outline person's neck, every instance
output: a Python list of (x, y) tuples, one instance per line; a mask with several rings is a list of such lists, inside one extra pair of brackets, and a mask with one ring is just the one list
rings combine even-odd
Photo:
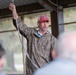
[(42, 35), (46, 33), (48, 31), (45, 31), (39, 30)]

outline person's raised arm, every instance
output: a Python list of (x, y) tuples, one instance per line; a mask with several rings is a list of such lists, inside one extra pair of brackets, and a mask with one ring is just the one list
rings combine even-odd
[(13, 23), (16, 28), (20, 30), (18, 31), (24, 36), (28, 38), (29, 38), (29, 35), (32, 34), (33, 30), (34, 29), (26, 26), (28, 25), (24, 24), (24, 23), (18, 15), (16, 10), (16, 6), (12, 3), (10, 3), (9, 8), (11, 10), (13, 19)]
[(11, 10), (13, 19), (18, 19), (18, 15), (16, 10), (16, 6), (12, 3), (10, 3), (9, 8)]

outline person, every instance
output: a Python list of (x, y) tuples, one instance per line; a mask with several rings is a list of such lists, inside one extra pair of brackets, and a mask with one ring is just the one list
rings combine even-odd
[[(50, 61), (52, 60), (52, 56), (53, 58), (55, 53), (53, 49), (55, 44), (56, 38), (51, 34), (50, 33), (48, 30), (49, 24), (50, 21), (48, 16), (43, 14), (42, 14), (39, 16), (37, 24), (38, 24), (39, 30), (33, 29), (35, 28), (27, 27), (26, 24), (23, 23), (19, 17), (17, 13), (15, 5), (12, 3), (10, 3), (9, 8), (12, 12), (13, 20), (13, 22), (16, 28), (19, 29), (20, 32), (22, 36), (24, 36), (27, 40), (27, 51), (31, 60), (32, 60), (34, 64), (36, 64), (37, 67), (40, 68), (45, 65)], [(26, 57), (26, 75), (32, 75), (33, 73), (37, 68), (32, 64), (30, 60)]]
[(36, 75), (76, 75), (76, 31), (68, 31), (70, 32), (65, 32), (61, 34), (60, 35), (57, 41), (55, 46), (56, 54), (57, 55), (55, 59), (46, 66), (38, 70), (33, 74)]
[(4, 56), (5, 54), (5, 50), (1, 44), (0, 45), (0, 75), (4, 75), (6, 74), (2, 73), (2, 70), (6, 62), (6, 60)]

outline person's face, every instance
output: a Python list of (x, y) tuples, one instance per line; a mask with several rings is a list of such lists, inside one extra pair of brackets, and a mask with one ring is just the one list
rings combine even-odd
[(49, 21), (46, 21), (42, 22), (38, 22), (38, 26), (41, 31), (47, 31), (47, 30), (49, 26)]
[(6, 62), (4, 55), (2, 58), (1, 56), (0, 63), (0, 69), (1, 71), (4, 66)]

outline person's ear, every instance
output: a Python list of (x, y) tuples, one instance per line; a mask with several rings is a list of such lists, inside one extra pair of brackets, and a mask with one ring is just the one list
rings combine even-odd
[(49, 27), (51, 25), (50, 21), (49, 23), (48, 21)]
[(38, 28), (39, 26), (39, 22), (37, 22)]

